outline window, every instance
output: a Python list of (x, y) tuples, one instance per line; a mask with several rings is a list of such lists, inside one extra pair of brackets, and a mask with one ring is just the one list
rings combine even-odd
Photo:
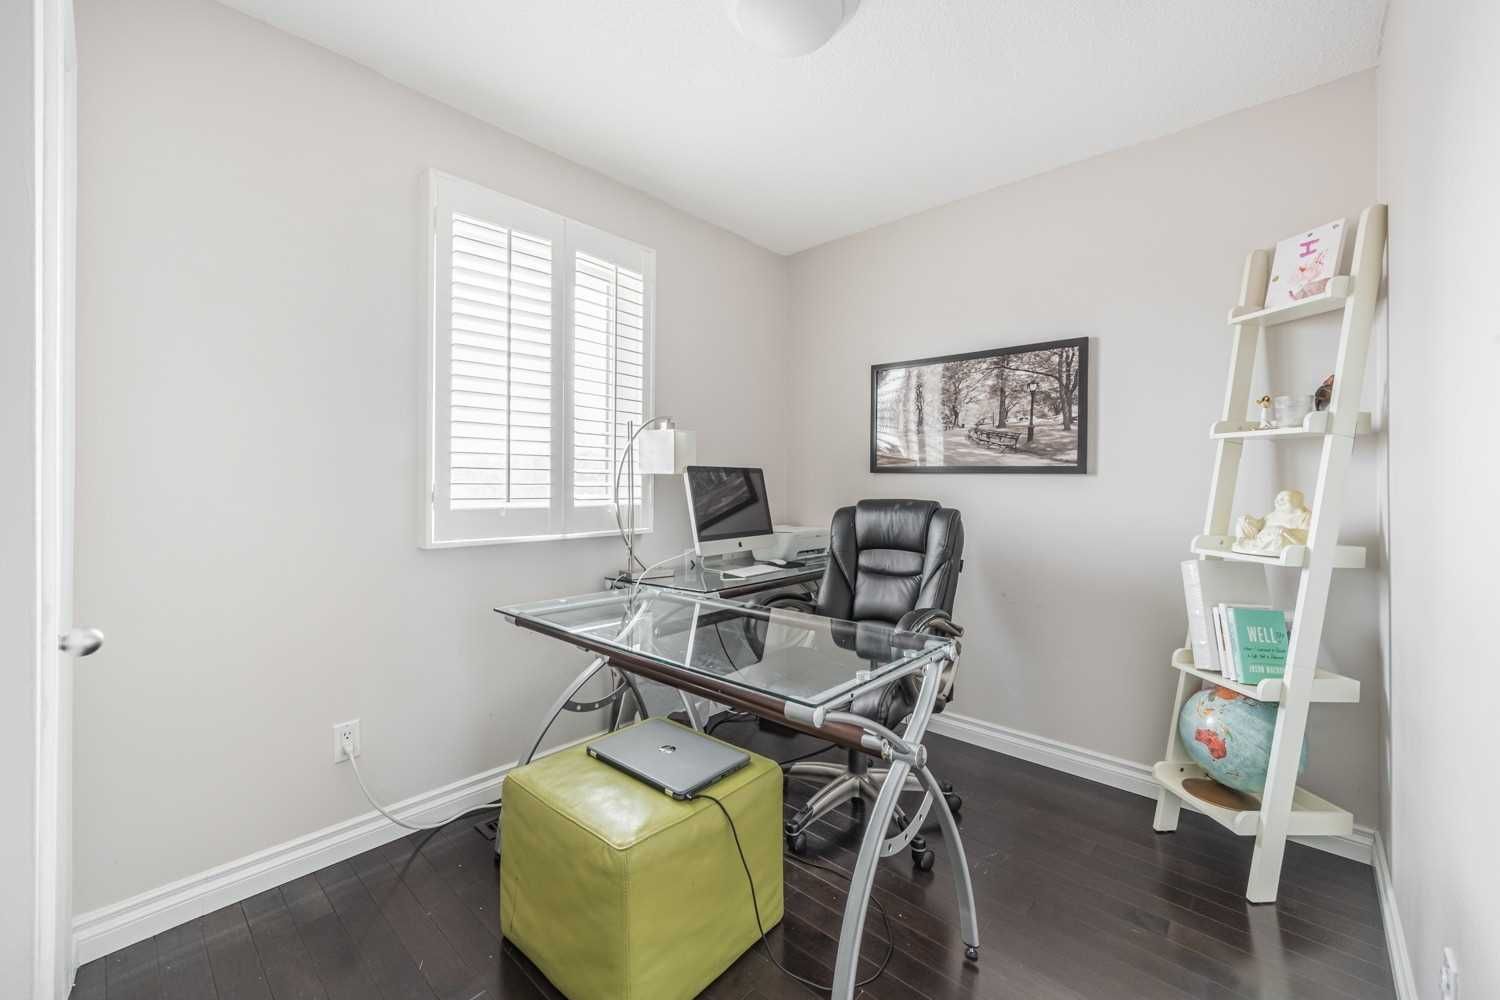
[[(429, 175), (430, 335), (427, 339), (424, 433), (428, 456), (422, 475), (423, 544), (431, 547), (584, 535), (615, 531), (614, 474), (633, 425), (650, 416), (652, 315), (655, 253), (634, 243), (435, 171)], [(650, 481), (636, 476), (637, 526), (650, 529)], [(620, 503), (624, 505), (628, 486), (620, 482)]]

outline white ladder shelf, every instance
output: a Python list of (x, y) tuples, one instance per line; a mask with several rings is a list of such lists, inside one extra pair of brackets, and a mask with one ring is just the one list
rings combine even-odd
[[(1311, 702), (1349, 703), (1359, 701), (1359, 681), (1319, 669), (1317, 663), (1333, 570), (1365, 566), (1365, 549), (1338, 544), (1347, 475), (1356, 435), (1369, 432), (1370, 416), (1359, 408), (1386, 243), (1387, 208), (1377, 203), (1360, 213), (1350, 275), (1335, 277), (1323, 293), (1287, 306), (1265, 308), (1271, 251), (1252, 250), (1245, 264), (1238, 305), (1229, 312), (1233, 341), (1224, 409), (1210, 431), (1217, 452), (1203, 532), (1193, 539), (1189, 549), (1200, 558), (1222, 558), (1299, 568), (1300, 578), (1285, 677), (1256, 686), (1228, 684), (1217, 674), (1196, 669), (1189, 649), (1175, 651), (1170, 661), (1179, 678), (1168, 728), (1166, 758), (1152, 767), (1159, 789), (1153, 828), (1159, 832), (1175, 831), (1183, 804), (1208, 816), (1235, 833), (1256, 838), (1246, 895), (1251, 902), (1273, 902), (1277, 895), (1286, 841), (1289, 836), (1346, 835), (1353, 829), (1351, 813), (1295, 785)], [(1204, 776), (1179, 744), (1177, 718), (1182, 706), (1206, 681), (1278, 705), (1266, 785), (1258, 809), (1237, 810), (1196, 798), (1183, 784), (1185, 779)], [(1302, 439), (1320, 437), (1322, 447), (1307, 545), (1290, 547), (1275, 559), (1232, 552), (1231, 515), (1241, 457), (1246, 441)], [(1260, 431), (1246, 421), (1253, 364), (1263, 329), (1342, 309), (1342, 321), (1332, 396), (1327, 410), (1309, 415), (1302, 427)]]

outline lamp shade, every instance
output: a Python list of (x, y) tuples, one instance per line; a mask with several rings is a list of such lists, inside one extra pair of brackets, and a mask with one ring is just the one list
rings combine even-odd
[(652, 475), (668, 475), (682, 473), (688, 465), (696, 463), (696, 438), (694, 432), (672, 429), (640, 431), (637, 440), (636, 471), (641, 474)]

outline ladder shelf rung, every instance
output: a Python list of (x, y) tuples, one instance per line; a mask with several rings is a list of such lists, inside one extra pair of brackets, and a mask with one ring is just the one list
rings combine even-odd
[[(1193, 779), (1208, 780), (1208, 776), (1198, 765), (1187, 762), (1161, 761), (1152, 766), (1153, 779), (1188, 807), (1209, 817), (1234, 833), (1243, 836), (1254, 836), (1260, 831), (1261, 809), (1236, 809), (1198, 798), (1184, 787), (1184, 782)], [(1343, 836), (1353, 832), (1353, 814), (1298, 786), (1294, 792), (1287, 832), (1288, 836)]]
[[(1193, 539), (1190, 548), (1194, 555), (1280, 567), (1301, 568), (1308, 564), (1311, 552), (1308, 547), (1299, 545), (1288, 546), (1279, 556), (1266, 556), (1247, 554), (1233, 551), (1234, 537), (1223, 535), (1199, 535)], [(1366, 564), (1366, 548), (1359, 546), (1334, 546), (1334, 569), (1363, 569)]]
[(1331, 277), (1324, 291), (1295, 302), (1272, 307), (1236, 306), (1231, 308), (1229, 315), (1229, 325), (1254, 325), (1265, 327), (1280, 325), (1304, 318), (1342, 309), (1353, 295), (1353, 278), (1347, 274)]
[[(1264, 702), (1280, 703), (1285, 692), (1282, 679), (1265, 679), (1253, 684), (1227, 680), (1220, 672), (1197, 667), (1191, 649), (1183, 648), (1173, 652), (1170, 665), (1175, 669), (1204, 681), (1233, 691), (1245, 697)], [(1320, 668), (1315, 671), (1310, 700), (1315, 703), (1358, 703), (1360, 696), (1360, 681)]]
[[(1333, 434), (1333, 413), (1325, 410), (1308, 414), (1300, 426), (1262, 429), (1252, 422), (1216, 421), (1210, 427), (1210, 438), (1216, 440), (1277, 440), (1319, 438)], [(1357, 415), (1353, 432), (1356, 436), (1368, 434), (1371, 428), (1371, 413), (1362, 411)]]

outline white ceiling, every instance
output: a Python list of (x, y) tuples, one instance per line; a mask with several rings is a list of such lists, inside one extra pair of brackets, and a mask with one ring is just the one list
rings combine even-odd
[(781, 253), (796, 251), (1086, 157), (1174, 131), (1367, 68), (1376, 62), (1385, 0), (863, 0), (851, 21), (826, 47), (802, 59), (782, 60), (755, 50), (731, 28), (722, 0), (227, 0), (230, 6), (360, 62), (395, 80)]

